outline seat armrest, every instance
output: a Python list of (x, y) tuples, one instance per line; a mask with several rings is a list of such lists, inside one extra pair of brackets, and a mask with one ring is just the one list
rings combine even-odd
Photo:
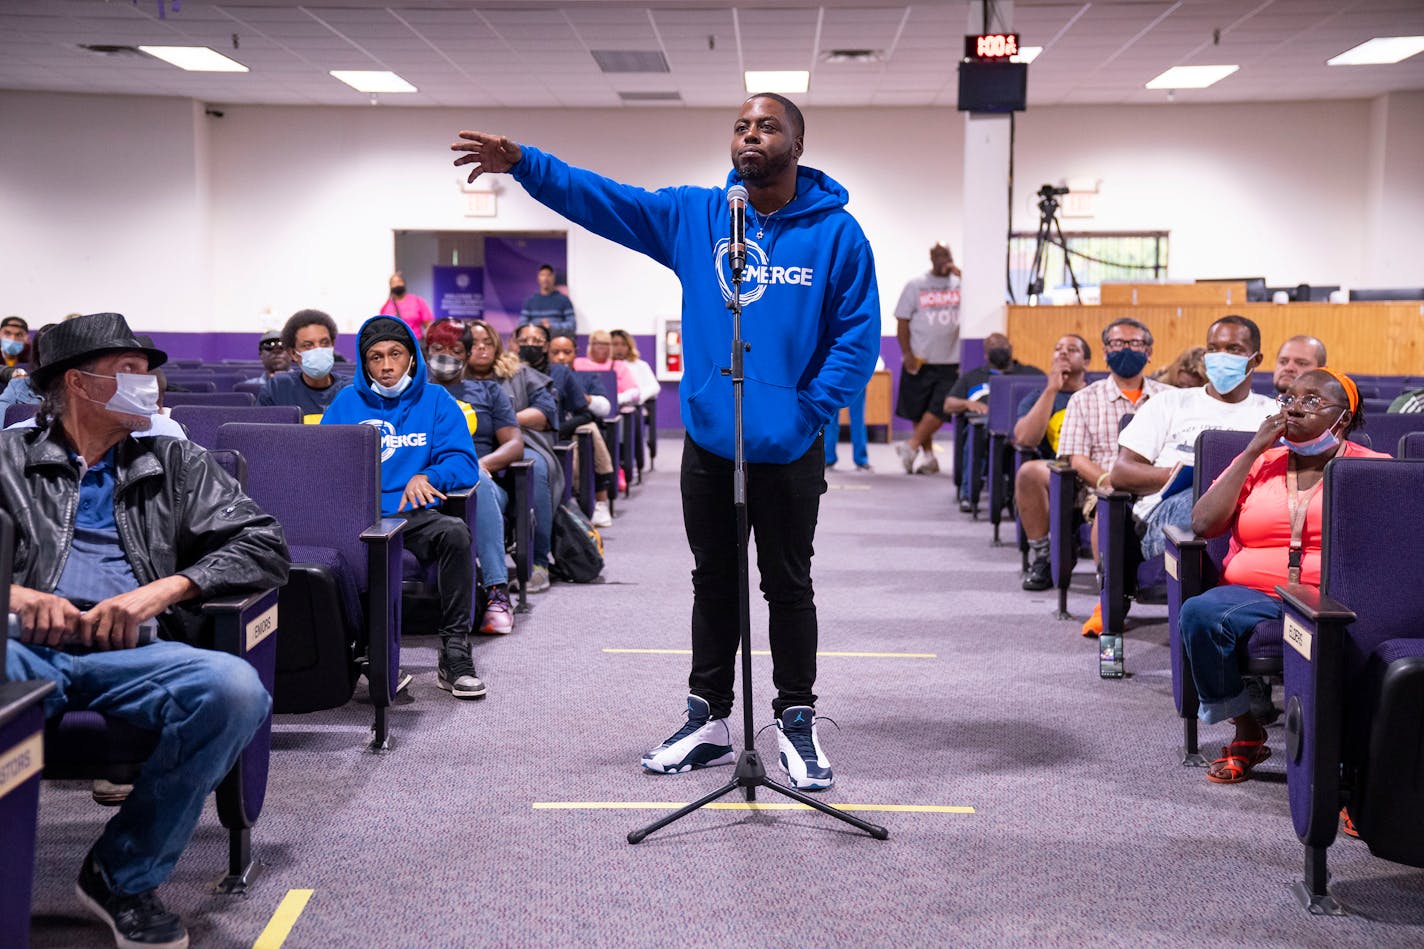
[(204, 614), (215, 615), (221, 613), (243, 612), (254, 607), (275, 588), (268, 588), (245, 594), (240, 594), (210, 599), (203, 602), (200, 609)]
[(366, 529), (359, 536), (360, 540), (367, 543), (390, 541), (404, 531), (408, 521), (403, 518), (393, 517), (388, 518), (384, 517)]
[(1179, 550), (1200, 550), (1205, 549), (1208, 540), (1188, 530), (1170, 524), (1164, 526), (1164, 534), (1170, 545), (1174, 546)]
[(1324, 594), (1316, 588), (1300, 584), (1284, 584), (1275, 586), (1276, 592), (1282, 599), (1284, 605), (1316, 624), (1327, 623), (1347, 624), (1356, 621), (1357, 615), (1353, 610)]

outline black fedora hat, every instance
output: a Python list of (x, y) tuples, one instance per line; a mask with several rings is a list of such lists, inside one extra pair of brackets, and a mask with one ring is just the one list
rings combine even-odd
[(38, 348), (37, 366), (30, 375), (36, 388), (43, 388), (56, 376), (64, 371), (90, 359), (109, 353), (135, 351), (145, 354), (150, 370), (167, 361), (166, 353), (153, 347), (151, 341), (142, 340), (133, 333), (122, 315), (115, 313), (98, 313), (77, 317), (55, 325), (41, 338)]

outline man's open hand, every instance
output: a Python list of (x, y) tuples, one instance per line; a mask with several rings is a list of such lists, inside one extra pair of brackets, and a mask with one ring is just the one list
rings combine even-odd
[(518, 144), (505, 137), (477, 131), (462, 130), (457, 134), (460, 140), (450, 146), (451, 150), (466, 153), (454, 161), (454, 166), (477, 165), (471, 171), (467, 180), (472, 182), (483, 173), (506, 173), (522, 159), (522, 151)]
[(404, 510), (408, 505), (412, 510), (423, 508), (427, 506), (436, 499), (444, 500), (447, 496), (433, 487), (426, 476), (418, 473), (409, 480), (404, 490), (398, 511)]

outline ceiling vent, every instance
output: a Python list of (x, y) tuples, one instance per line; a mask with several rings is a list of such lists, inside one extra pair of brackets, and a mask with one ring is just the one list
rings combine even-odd
[(621, 91), (617, 94), (623, 102), (681, 102), (682, 98), (679, 92), (675, 91)]
[(872, 64), (882, 62), (885, 58), (882, 50), (862, 49), (833, 49), (824, 51), (820, 55), (820, 60), (825, 63), (836, 64)]
[(670, 69), (664, 55), (659, 51), (637, 50), (628, 51), (614, 50), (592, 50), (591, 53), (603, 73), (610, 74), (643, 73), (669, 73)]
[(148, 59), (137, 47), (122, 45), (98, 44), (78, 44), (80, 49), (98, 55), (116, 57), (132, 56)]

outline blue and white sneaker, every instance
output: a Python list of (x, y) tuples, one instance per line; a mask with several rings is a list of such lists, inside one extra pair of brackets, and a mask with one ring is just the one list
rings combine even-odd
[(831, 787), (834, 779), (830, 764), (818, 741), (815, 724), (815, 710), (809, 706), (793, 706), (784, 710), (777, 722), (777, 731), (780, 765), (789, 777), (792, 787), (803, 790), (823, 790)]
[(646, 771), (666, 774), (686, 772), (693, 769), (729, 765), (735, 761), (726, 718), (710, 718), (710, 707), (705, 700), (695, 695), (689, 695), (687, 702), (687, 721), (681, 728), (660, 745), (642, 757), (641, 764)]

